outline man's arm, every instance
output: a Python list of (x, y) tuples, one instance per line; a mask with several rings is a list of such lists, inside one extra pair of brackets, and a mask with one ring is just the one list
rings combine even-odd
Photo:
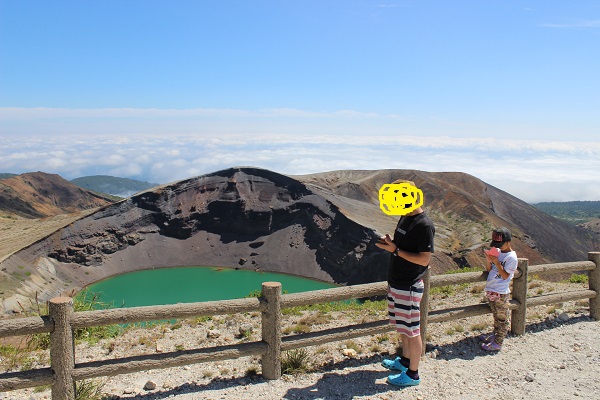
[(396, 254), (401, 257), (410, 262), (423, 266), (427, 267), (430, 263), (432, 254), (431, 252), (423, 252), (415, 253), (404, 251), (405, 250), (396, 249)]
[(375, 245), (380, 248), (396, 254), (397, 256), (401, 257), (410, 262), (423, 266), (427, 267), (431, 260), (432, 252), (423, 252), (415, 253), (409, 252), (399, 249), (390, 236), (387, 233), (384, 237), (380, 238), (380, 241)]

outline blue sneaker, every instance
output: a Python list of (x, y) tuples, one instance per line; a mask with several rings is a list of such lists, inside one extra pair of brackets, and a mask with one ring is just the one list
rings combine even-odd
[(388, 359), (384, 359), (381, 363), (382, 366), (388, 369), (402, 372), (406, 372), (408, 368), (404, 366), (400, 363), (400, 357), (396, 357), (396, 358), (392, 360)]
[(396, 375), (392, 375), (388, 376), (387, 381), (389, 383), (395, 386), (401, 387), (416, 386), (420, 384), (420, 378), (415, 380), (411, 378), (404, 372), (401, 373)]

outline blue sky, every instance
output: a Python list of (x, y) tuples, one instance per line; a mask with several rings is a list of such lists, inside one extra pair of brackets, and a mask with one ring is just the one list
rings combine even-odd
[(369, 1), (20, 1), (0, 1), (0, 172), (20, 173), (37, 170), (59, 174), (68, 179), (86, 175), (107, 174), (164, 183), (239, 165), (254, 165), (287, 174), (300, 174), (342, 169), (373, 169), (392, 168), (467, 172), (526, 201), (600, 200), (600, 2), (593, 0), (571, 1), (429, 1), (425, 0)]

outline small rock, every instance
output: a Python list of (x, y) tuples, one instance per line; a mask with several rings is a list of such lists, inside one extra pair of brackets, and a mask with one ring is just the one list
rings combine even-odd
[(239, 328), (239, 334), (243, 336), (247, 335), (253, 332), (254, 328), (253, 328), (252, 324), (244, 323), (246, 324), (242, 324)]
[(135, 391), (132, 389), (130, 388), (126, 388), (123, 390), (123, 394), (133, 394)]
[(216, 338), (220, 337), (221, 333), (219, 330), (213, 329), (215, 330), (209, 330), (207, 333), (207, 337), (210, 338)]
[(564, 322), (568, 321), (570, 317), (569, 317), (568, 313), (564, 312), (561, 312), (557, 317), (557, 319), (563, 322)]
[(525, 380), (528, 382), (532, 382), (534, 381), (534, 377), (532, 373), (527, 373), (525, 377)]
[(347, 348), (343, 349), (342, 350), (342, 354), (347, 357), (351, 358), (355, 358), (357, 356), (357, 352), (353, 349)]
[(152, 381), (148, 381), (144, 386), (144, 390), (150, 391), (156, 389), (156, 383)]

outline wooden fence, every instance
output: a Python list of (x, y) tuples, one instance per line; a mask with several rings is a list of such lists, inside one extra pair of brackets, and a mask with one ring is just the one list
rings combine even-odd
[[(230, 300), (79, 312), (73, 312), (73, 298), (59, 297), (49, 301), (49, 316), (29, 317), (0, 320), (0, 337), (19, 336), (50, 332), (50, 367), (0, 374), (0, 392), (51, 384), (53, 400), (73, 400), (75, 395), (75, 382), (91, 378), (112, 376), (146, 370), (157, 369), (257, 355), (262, 357), (262, 374), (267, 379), (279, 379), (281, 375), (281, 353), (284, 351), (386, 332), (394, 329), (386, 319), (378, 321), (283, 337), (281, 333), (282, 308), (385, 295), (387, 291), (387, 282), (381, 282), (291, 294), (281, 295), (281, 283), (268, 281), (262, 285), (262, 297)], [(237, 344), (89, 362), (75, 363), (73, 329), (116, 324), (129, 324), (148, 321), (178, 319), (249, 312), (260, 311), (262, 315), (262, 340)], [(587, 261), (529, 266), (527, 259), (519, 259), (518, 269), (513, 281), (512, 298), (510, 302), (512, 334), (524, 335), (527, 307), (584, 299), (590, 299), (590, 317), (600, 321), (600, 252), (589, 252)], [(528, 273), (539, 276), (587, 270), (589, 278), (589, 289), (531, 297), (527, 296)], [(450, 308), (421, 313), (421, 333), (424, 341), (428, 324), (490, 313), (489, 305), (482, 303), (459, 308)], [(425, 294), (420, 305), (423, 310), (429, 310), (429, 288), (485, 281), (487, 273), (471, 272), (465, 273), (425, 277)]]

